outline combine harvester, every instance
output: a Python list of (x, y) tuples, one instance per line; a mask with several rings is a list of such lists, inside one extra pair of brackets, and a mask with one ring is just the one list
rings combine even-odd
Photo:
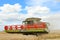
[(5, 32), (12, 33), (19, 33), (30, 34), (28, 33), (32, 34), (31, 33), (35, 34), (40, 33), (48, 33), (49, 32), (48, 27), (48, 23), (46, 22), (39, 21), (42, 19), (40, 18), (26, 18), (28, 19), (24, 19), (26, 20), (22, 22), (22, 25), (7, 25), (4, 27), (5, 31)]

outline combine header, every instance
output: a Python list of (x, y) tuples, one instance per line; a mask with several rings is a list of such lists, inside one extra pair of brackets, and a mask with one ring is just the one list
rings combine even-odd
[(42, 19), (40, 18), (26, 18), (28, 19), (24, 19), (26, 20), (22, 22), (22, 25), (6, 25), (4, 28), (6, 32), (11, 32), (9, 33), (13, 32), (17, 32), (30, 33), (39, 33), (37, 32), (42, 33), (40, 32), (46, 33), (44, 32), (48, 33), (49, 31), (48, 30), (48, 26), (46, 22), (39, 21)]

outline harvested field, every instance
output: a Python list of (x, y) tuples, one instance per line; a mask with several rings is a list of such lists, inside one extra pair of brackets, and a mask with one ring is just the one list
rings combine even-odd
[(60, 40), (60, 33), (55, 33), (43, 34), (39, 34), (38, 36), (34, 35), (24, 35), (20, 33), (21, 34), (15, 33), (11, 33), (13, 34), (2, 32), (0, 32), (0, 40)]

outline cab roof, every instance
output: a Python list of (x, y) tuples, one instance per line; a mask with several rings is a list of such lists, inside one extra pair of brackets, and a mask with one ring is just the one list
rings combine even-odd
[(42, 19), (40, 18), (28, 18), (24, 20), (27, 21), (33, 21), (31, 20), (35, 21), (33, 20), (39, 21)]

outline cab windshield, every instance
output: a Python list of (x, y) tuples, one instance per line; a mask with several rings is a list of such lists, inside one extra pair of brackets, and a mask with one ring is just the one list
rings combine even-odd
[(23, 21), (23, 24), (33, 24), (35, 22), (31, 21)]

